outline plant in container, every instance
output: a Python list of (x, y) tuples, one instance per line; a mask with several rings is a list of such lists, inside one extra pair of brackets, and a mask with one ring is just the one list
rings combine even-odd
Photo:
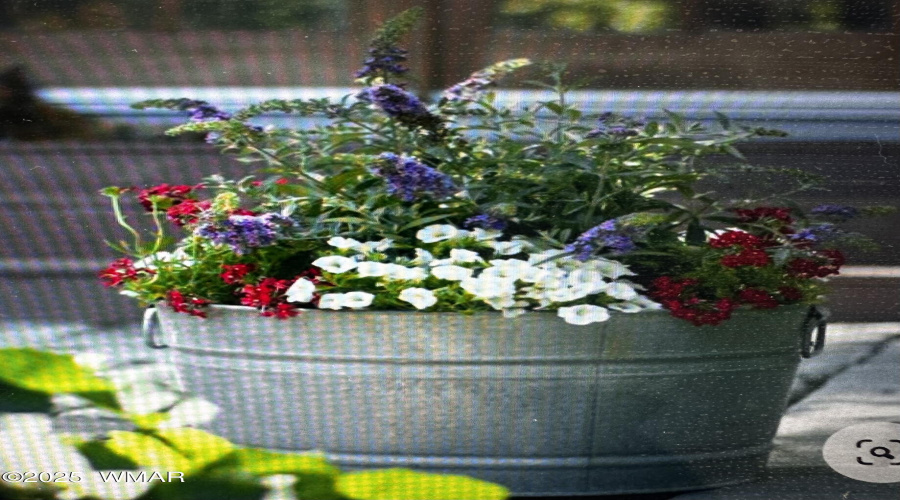
[[(503, 61), (477, 72), (427, 105), (404, 80), (406, 53), (397, 45), (418, 14), (409, 10), (389, 22), (374, 36), (366, 64), (356, 74), (363, 89), (340, 100), (272, 100), (230, 112), (190, 99), (147, 101), (136, 106), (184, 110), (191, 120), (169, 133), (204, 132), (210, 142), (261, 168), (238, 180), (214, 176), (197, 185), (159, 185), (148, 189), (107, 187), (119, 222), (133, 234), (135, 243), (118, 245), (126, 255), (100, 274), (105, 283), (151, 306), (146, 324), (151, 345), (169, 347), (183, 386), (227, 409), (211, 428), (238, 443), (278, 449), (319, 449), (345, 467), (396, 465), (465, 473), (501, 483), (522, 494), (607, 493), (688, 489), (750, 480), (764, 463), (802, 353), (821, 347), (823, 315), (817, 307), (824, 277), (836, 274), (845, 260), (838, 245), (861, 238), (838, 227), (861, 210), (828, 204), (805, 211), (789, 200), (728, 200), (699, 188), (703, 179), (751, 173), (734, 144), (780, 132), (734, 126), (723, 116), (713, 130), (669, 112), (667, 122), (643, 121), (607, 114), (590, 118), (570, 103), (560, 69), (551, 68), (544, 89), (553, 97), (518, 110), (500, 106), (490, 88), (501, 78), (531, 63), (524, 59)], [(120, 201), (134, 193), (157, 227), (148, 244), (121, 214)], [(258, 115), (276, 111), (319, 120), (318, 125), (298, 130), (258, 126)], [(719, 166), (694, 160), (720, 154), (733, 154), (736, 165)], [(810, 186), (808, 175), (795, 174), (798, 190)]]

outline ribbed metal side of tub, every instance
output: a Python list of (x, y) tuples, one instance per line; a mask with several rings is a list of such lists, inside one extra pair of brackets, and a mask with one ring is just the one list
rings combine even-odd
[(286, 321), (262, 317), (246, 307), (215, 306), (205, 321), (160, 309), (162, 340), (168, 345), (185, 389), (219, 404), (224, 410), (209, 429), (241, 444), (276, 450), (323, 450), (339, 465), (350, 468), (398, 466), (464, 474), (502, 483), (518, 495), (619, 493), (681, 490), (750, 481), (763, 467), (798, 364), (804, 308), (788, 307), (772, 311), (741, 311), (720, 327), (696, 327), (660, 312), (614, 315), (608, 322), (584, 326), (569, 325), (550, 313), (534, 313), (507, 320), (496, 314), (463, 315), (438, 313), (310, 311)]

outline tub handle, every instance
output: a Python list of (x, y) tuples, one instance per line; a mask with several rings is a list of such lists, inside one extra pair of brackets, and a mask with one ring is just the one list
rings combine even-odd
[(169, 346), (163, 342), (161, 332), (158, 316), (158, 311), (156, 307), (148, 307), (144, 313), (142, 327), (142, 331), (146, 345), (152, 348), (157, 349), (167, 348)]
[(827, 320), (831, 313), (826, 308), (813, 305), (809, 309), (806, 318), (803, 323), (802, 332), (801, 356), (804, 358), (810, 358), (819, 354), (824, 347), (826, 334)]

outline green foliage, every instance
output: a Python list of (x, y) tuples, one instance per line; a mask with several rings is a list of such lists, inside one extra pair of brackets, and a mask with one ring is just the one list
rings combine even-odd
[[(85, 439), (47, 434), (37, 441), (27, 443), (36, 447), (35, 456), (40, 456), (46, 446), (66, 448), (67, 453), (85, 458), (95, 471), (80, 470), (86, 475), (99, 471), (163, 472), (174, 471), (184, 472), (184, 482), (152, 482), (148, 491), (136, 491), (133, 495), (144, 499), (187, 500), (218, 498), (258, 500), (273, 489), (288, 487), (298, 499), (318, 500), (379, 499), (447, 499), (451, 498), (502, 499), (509, 495), (504, 487), (465, 477), (429, 474), (400, 469), (344, 474), (319, 455), (284, 453), (238, 446), (225, 439), (202, 430), (188, 427), (166, 428), (147, 427), (136, 431), (113, 430), (100, 437)], [(106, 400), (116, 401), (116, 391), (112, 383), (75, 363), (72, 357), (28, 349), (0, 349), (0, 366), (4, 367), (0, 381), (0, 403), (12, 394), (23, 391), (46, 398), (61, 394), (95, 395), (101, 392), (108, 393), (108, 398), (95, 398), (91, 401), (100, 408), (111, 409)], [(39, 427), (50, 424), (44, 416), (35, 413), (52, 413), (52, 404), (25, 406), (31, 414), (19, 422)], [(52, 489), (39, 490), (47, 495), (32, 496), (36, 490), (16, 489), (11, 484), (2, 494), (12, 498), (54, 498)], [(108, 498), (92, 490), (78, 490), (67, 493), (67, 498)], [(290, 477), (290, 484), (272, 479)], [(27, 469), (29, 464), (5, 464)], [(5, 405), (0, 410), (9, 411)], [(10, 431), (0, 426), (0, 431)]]

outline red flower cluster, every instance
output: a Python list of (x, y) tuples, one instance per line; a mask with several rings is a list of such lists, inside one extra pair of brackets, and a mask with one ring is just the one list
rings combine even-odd
[(177, 290), (170, 290), (167, 295), (167, 302), (175, 312), (188, 314), (196, 317), (207, 318), (207, 313), (202, 309), (211, 304), (209, 300), (196, 297), (187, 297), (181, 292)]
[(129, 280), (137, 278), (141, 272), (152, 274), (152, 270), (142, 268), (140, 269), (134, 267), (133, 261), (127, 258), (120, 258), (111, 263), (109, 267), (99, 272), (99, 278), (104, 281), (104, 285), (109, 287), (118, 286)]
[(211, 202), (207, 200), (205, 201), (199, 201), (192, 199), (187, 199), (171, 206), (166, 213), (168, 220), (180, 227), (189, 224), (195, 224), (198, 220), (198, 215), (205, 210), (208, 210), (211, 206)]
[(672, 316), (686, 320), (697, 326), (707, 325), (717, 325), (730, 318), (732, 311), (739, 305), (736, 301), (726, 298), (712, 301), (698, 298), (695, 292), (690, 292), (687, 288), (699, 284), (698, 280), (692, 279), (675, 280), (665, 276), (656, 279), (652, 285), (651, 296), (662, 303), (665, 308), (669, 310)]
[(714, 248), (728, 248), (734, 246), (739, 246), (743, 248), (760, 248), (764, 245), (762, 241), (759, 237), (743, 231), (727, 231), (709, 240), (710, 246)]
[(739, 247), (740, 251), (736, 254), (726, 255), (720, 261), (723, 266), (728, 267), (734, 267), (749, 266), (762, 267), (767, 265), (772, 261), (767, 253), (761, 249), (767, 243), (762, 239), (749, 233), (742, 231), (728, 231), (713, 238), (709, 241), (709, 245), (714, 248), (726, 248)]
[(767, 309), (776, 308), (779, 304), (775, 297), (770, 294), (765, 290), (756, 288), (751, 288), (743, 290), (739, 294), (740, 301), (751, 305), (757, 309)]
[(237, 293), (241, 296), (241, 304), (260, 309), (263, 316), (269, 317), (274, 316), (283, 319), (299, 315), (296, 306), (287, 302), (285, 293), (295, 280), (280, 280), (273, 278), (264, 278), (255, 285), (246, 283)]
[(790, 214), (791, 209), (787, 207), (759, 207), (752, 209), (734, 209), (741, 222), (750, 223), (757, 222), (764, 219), (775, 219), (789, 225), (793, 220)]
[(723, 256), (720, 262), (724, 267), (737, 267), (746, 266), (763, 267), (771, 263), (770, 257), (764, 250), (758, 249), (745, 249), (736, 254)]
[(255, 265), (251, 264), (242, 264), (228, 265), (222, 265), (223, 272), (219, 275), (226, 284), (234, 284), (243, 283), (243, 279), (247, 274), (255, 269)]
[(151, 188), (140, 190), (137, 196), (142, 206), (148, 211), (153, 211), (153, 203), (150, 198), (157, 197), (157, 208), (167, 209), (182, 202), (191, 198), (191, 194), (194, 190), (202, 187), (202, 184), (193, 186), (160, 184)]
[(798, 258), (791, 261), (787, 264), (787, 270), (790, 275), (806, 278), (820, 277), (820, 278), (839, 274), (839, 269), (846, 261), (843, 253), (835, 249), (826, 249), (816, 253), (818, 258), (811, 259), (807, 258)]

